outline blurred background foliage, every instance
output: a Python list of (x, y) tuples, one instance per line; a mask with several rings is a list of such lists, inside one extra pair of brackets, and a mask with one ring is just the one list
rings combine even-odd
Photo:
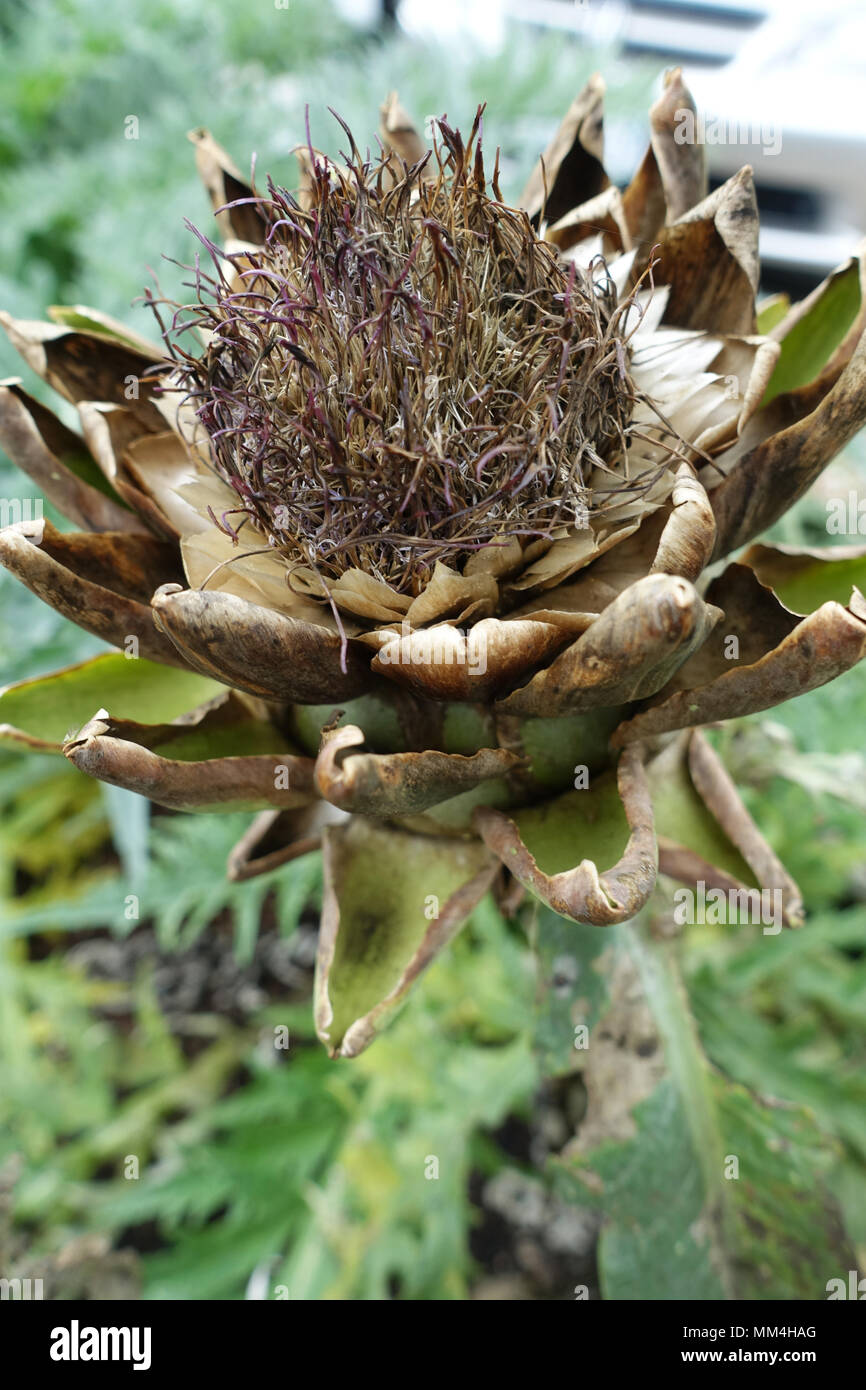
[[(547, 1045), (563, 1002), (541, 988), (552, 951), (598, 951), (590, 930), (536, 919), (529, 932), (486, 905), (424, 981), (391, 1031), (351, 1066), (330, 1064), (312, 1036), (309, 1000), (320, 870), (314, 856), (246, 885), (225, 881), (225, 858), (245, 818), (149, 816), (147, 804), (83, 778), (55, 758), (0, 753), (0, 1265), (4, 1274), (44, 1276), (47, 1296), (194, 1298), (571, 1297), (577, 1284), (618, 1297), (678, 1296), (650, 1287), (673, 1230), (641, 1255), (636, 1211), (671, 1202), (683, 1145), (681, 1114), (654, 1091), (639, 1125), (641, 1184), (628, 1189), (598, 1248), (599, 1212), (555, 1156), (586, 1111), (580, 1075)], [(185, 131), (205, 123), (244, 168), (250, 156), (290, 187), (307, 105), (314, 142), (335, 152), (339, 131), (325, 109), (333, 104), (361, 136), (374, 134), (379, 100), (394, 86), (419, 120), (434, 112), (468, 123), (479, 99), (487, 99), (487, 141), (503, 146), (503, 189), (516, 193), (553, 124), (592, 70), (602, 68), (610, 88), (608, 134), (639, 151), (655, 70), (518, 27), (495, 55), (466, 41), (445, 47), (350, 29), (322, 0), (293, 0), (286, 11), (267, 0), (161, 0), (145, 7), (86, 0), (0, 2), (0, 302), (18, 317), (39, 317), (47, 303), (91, 303), (148, 331), (137, 298), (151, 268), (172, 293), (193, 250), (184, 216), (206, 227), (208, 216)], [(811, 915), (806, 931), (767, 943), (758, 929), (692, 928), (679, 953), (698, 1033), (724, 1093), (719, 1111), (739, 1151), (781, 1148), (791, 1157), (791, 1184), (811, 1221), (816, 1182), (839, 1198), (850, 1240), (866, 1248), (866, 750), (866, 665), (829, 687), (720, 732), (715, 739), (772, 844), (800, 881)], [(0, 672), (5, 683), (86, 657), (102, 645), (60, 619), (4, 573), (0, 578)], [(865, 452), (861, 438), (777, 530), (777, 539), (827, 544), (824, 499), (863, 482)], [(788, 1277), (785, 1250), (749, 1286), (769, 1297), (822, 1297)], [(773, 1139), (740, 1085), (791, 1107)], [(26, 483), (0, 459), (0, 494), (23, 497)], [(617, 1152), (600, 1158), (597, 1173), (616, 1189)], [(23, 370), (3, 340), (0, 376)], [(139, 118), (139, 139), (123, 136), (128, 115)]]

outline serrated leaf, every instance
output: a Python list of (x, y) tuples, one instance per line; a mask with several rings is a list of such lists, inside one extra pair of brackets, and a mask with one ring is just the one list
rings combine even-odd
[(600, 1276), (603, 1298), (634, 1301), (673, 1300), (717, 1301), (726, 1298), (724, 1283), (717, 1273), (705, 1193), (683, 1103), (671, 1078), (665, 1078), (647, 1099), (632, 1111), (636, 1134), (628, 1140), (608, 1141), (585, 1155), (557, 1163), (557, 1188), (572, 1201), (601, 1210), (606, 1218), (599, 1244)]
[(733, 1174), (732, 1159), (737, 1161), (736, 1175), (726, 1179), (732, 1214), (731, 1239), (736, 1258), (736, 1285), (738, 1297), (813, 1301), (825, 1298), (827, 1281), (856, 1266), (856, 1257), (844, 1232), (839, 1212), (827, 1184), (828, 1173), (836, 1158), (832, 1143), (818, 1130), (813, 1116), (806, 1109), (764, 1101), (716, 1076), (713, 1087), (726, 1149), (727, 1168)]
[(644, 930), (621, 929), (603, 962), (610, 996), (589, 1040), (584, 1069), (589, 1105), (574, 1139), (553, 1163), (554, 1184), (572, 1202), (600, 1211), (604, 1218), (599, 1248), (600, 1280), (605, 1298), (636, 1300), (714, 1300), (733, 1297), (822, 1298), (826, 1279), (851, 1266), (852, 1255), (838, 1207), (824, 1178), (837, 1154), (805, 1111), (761, 1100), (711, 1072), (700, 1047), (670, 943), (653, 941)]

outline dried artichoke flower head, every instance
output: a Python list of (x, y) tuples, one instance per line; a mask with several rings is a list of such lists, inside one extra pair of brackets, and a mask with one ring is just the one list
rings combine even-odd
[(508, 908), (525, 889), (572, 921), (602, 928), (638, 914), (662, 871), (693, 888), (777, 894), (786, 925), (803, 920), (800, 891), (750, 818), (702, 727), (767, 708), (839, 676), (866, 654), (866, 546), (812, 552), (756, 543), (718, 567), (790, 508), (866, 420), (866, 257), (862, 248), (801, 304), (758, 309), (757, 206), (749, 168), (708, 195), (702, 148), (676, 140), (679, 113), (695, 107), (676, 69), (650, 112), (650, 147), (622, 193), (604, 173), (600, 78), (579, 93), (513, 209), (484, 174), (478, 118), (465, 142), (443, 119), (429, 151), (394, 96), (382, 107), (382, 158), (362, 157), (350, 136), (342, 165), (301, 148), (302, 183), (294, 196), (272, 183), (260, 194), (205, 131), (192, 136), (225, 249), (200, 232), (213, 266), (195, 266), (195, 303), (185, 310), (154, 300), (171, 352), (90, 307), (53, 307), (48, 324), (0, 318), (28, 365), (77, 407), (81, 432), (70, 430), (14, 381), (0, 383), (0, 443), (79, 531), (21, 521), (0, 530), (0, 560), (44, 601), (121, 651), (0, 692), (0, 742), (65, 754), (80, 771), (179, 811), (259, 810), (229, 861), (235, 878), (264, 872), (322, 845), (325, 881), (315, 1006), (317, 1032), (333, 1056), (352, 1057), (368, 1045), (489, 889)]
[[(214, 521), (248, 553), (261, 536), (286, 565), (289, 585), (330, 597), (334, 582), (349, 571), (415, 598), (426, 588), (438, 560), (457, 570), (487, 546), (499, 551), (500, 568), (544, 552), (552, 540), (588, 528), (617, 502), (636, 505), (671, 466), (678, 442), (666, 424), (633, 419), (636, 392), (629, 371), (630, 343), (649, 301), (631, 294), (621, 300), (600, 256), (587, 268), (564, 264), (553, 245), (540, 237), (524, 211), (505, 206), (494, 170), (489, 193), (483, 165), (480, 108), (467, 142), (442, 119), (433, 148), (410, 168), (389, 149), (376, 161), (362, 157), (347, 127), (350, 152), (343, 166), (305, 150), (308, 179), (301, 198), (269, 182), (269, 195), (254, 202), (263, 224), (264, 245), (227, 256), (199, 233), (214, 261), (215, 275), (196, 274), (197, 301), (179, 330), (166, 333), (180, 385), (207, 437), (206, 454), (236, 498)], [(635, 438), (659, 447), (657, 464), (629, 477), (629, 444)], [(182, 346), (190, 332), (203, 333), (208, 346), (196, 356)]]

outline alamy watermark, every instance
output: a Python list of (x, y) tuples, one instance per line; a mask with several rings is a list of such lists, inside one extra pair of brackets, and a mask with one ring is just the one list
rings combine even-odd
[(38, 1301), (43, 1299), (43, 1278), (11, 1278), (1, 1277), (0, 1282), (0, 1300), (23, 1301)]
[(858, 1270), (848, 1270), (846, 1279), (842, 1277), (831, 1278), (825, 1285), (828, 1301), (848, 1300), (857, 1301), (866, 1301), (866, 1277), (861, 1277)]
[(43, 497), (29, 498), (9, 498), (1, 497), (0, 502), (0, 528), (14, 524), (40, 522), (44, 520), (43, 513)]
[(694, 888), (677, 888), (674, 893), (674, 921), (679, 925), (709, 925), (762, 924), (764, 935), (777, 935), (781, 930), (784, 919), (784, 897), (782, 889), (708, 888), (704, 881), (698, 881)]
[(465, 665), (470, 676), (481, 676), (487, 672), (487, 642), (485, 633), (472, 628), (465, 638), (453, 629), (445, 626), (428, 629), (413, 629), (407, 621), (402, 620), (399, 637), (395, 636), (378, 652), (378, 662), (382, 665), (434, 665), (438, 666)]
[(676, 144), (703, 144), (712, 146), (745, 145), (761, 146), (764, 154), (768, 156), (777, 156), (782, 150), (782, 135), (775, 122), (738, 122), (719, 117), (708, 117), (689, 108), (678, 108), (674, 116), (674, 139)]
[(115, 1326), (111, 1327), (81, 1326), (78, 1319), (73, 1319), (68, 1327), (60, 1325), (51, 1330), (50, 1360), (67, 1362), (88, 1361), (131, 1362), (133, 1371), (146, 1370), (151, 1366), (152, 1329), (148, 1327)]
[(833, 535), (856, 536), (866, 535), (866, 496), (862, 496), (852, 488), (845, 497), (834, 496), (826, 499), (825, 506), (827, 514), (826, 527), (827, 533)]

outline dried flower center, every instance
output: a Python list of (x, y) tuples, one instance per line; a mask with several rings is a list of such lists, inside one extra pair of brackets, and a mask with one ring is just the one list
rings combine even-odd
[(210, 334), (203, 357), (172, 349), (210, 440), (214, 467), (238, 494), (238, 509), (217, 519), (233, 535), (249, 524), (292, 569), (310, 568), (326, 583), (354, 566), (406, 593), (418, 593), (438, 559), (457, 567), (475, 550), (512, 536), (528, 541), (589, 524), (589, 477), (599, 465), (612, 475), (623, 456), (633, 401), (622, 322), (612, 287), (559, 262), (555, 248), (539, 239), (524, 213), (503, 205), (495, 175), (487, 192), (476, 119), (468, 144), (444, 122), (429, 165), (409, 171), (392, 156), (363, 160), (354, 145), (345, 168), (314, 158), (309, 190), (300, 202), (273, 183), (259, 205), (269, 230), (263, 249), (219, 261), (216, 279), (198, 274), (194, 324)]

